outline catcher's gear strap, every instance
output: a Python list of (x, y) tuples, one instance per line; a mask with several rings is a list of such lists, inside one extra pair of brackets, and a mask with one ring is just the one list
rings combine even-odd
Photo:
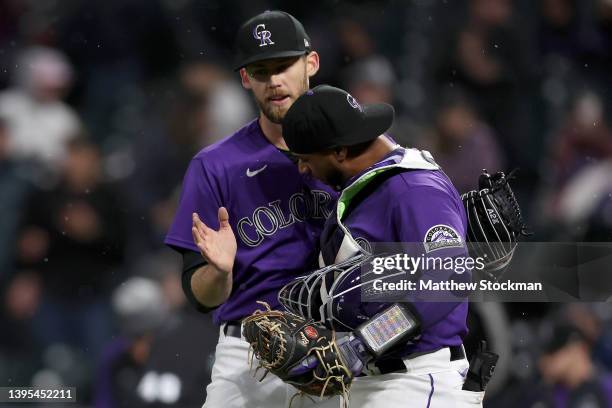
[[(386, 181), (394, 176), (410, 170), (403, 168), (393, 168), (379, 174), (372, 179), (351, 198), (344, 210), (343, 217), (345, 220), (353, 210), (374, 191)], [(335, 234), (339, 234), (343, 237), (341, 246), (346, 245), (343, 240), (348, 238), (345, 233), (336, 222), (332, 223), (327, 223), (322, 233), (320, 241), (322, 243), (321, 248), (321, 253), (322, 261), (320, 266), (328, 265), (336, 263), (338, 256), (341, 252), (340, 248), (334, 249), (328, 243), (333, 242)], [(357, 243), (350, 248), (351, 256), (353, 251), (362, 249)], [(329, 216), (333, 218), (336, 210)]]
[(396, 175), (410, 170), (411, 169), (399, 168), (400, 167), (390, 169), (381, 173), (370, 181), (353, 196), (347, 203), (342, 216), (343, 219), (346, 219), (349, 215), (357, 206), (360, 203), (367, 197), (387, 180)]
[[(373, 190), (358, 194), (372, 182), (376, 182), (376, 186), (370, 186), (374, 188), (380, 185), (377, 180), (386, 173), (394, 169), (399, 169), (403, 171), (414, 170), (430, 170), (435, 171), (440, 169), (429, 152), (415, 149), (405, 149), (398, 146), (384, 161), (385, 165), (371, 169), (362, 174), (343, 190), (339, 198), (335, 210), (329, 217), (335, 220), (334, 227), (329, 230), (327, 235), (322, 237), (322, 251), (319, 260), (319, 267), (342, 261), (348, 257), (355, 255), (357, 251), (364, 252), (349, 231), (342, 221), (348, 214), (349, 207), (353, 208)], [(345, 257), (336, 257), (340, 250), (339, 246), (335, 251), (327, 249), (325, 244), (337, 236), (337, 228), (342, 232), (343, 236), (340, 242), (348, 241), (346, 245), (350, 246), (355, 251), (345, 251)]]
[(435, 162), (429, 152), (415, 149), (395, 149), (401, 157), (399, 162), (383, 166), (367, 171), (354, 181), (342, 191), (337, 204), (337, 221), (341, 226), (341, 220), (346, 217), (345, 211), (351, 202), (362, 189), (381, 174), (390, 170), (400, 168), (406, 170), (440, 170), (440, 168)]
[(200, 303), (194, 295), (191, 285), (191, 279), (196, 270), (207, 264), (207, 263), (200, 253), (188, 250), (181, 251), (183, 263), (182, 280), (182, 288), (188, 301), (199, 311), (203, 313), (207, 313), (217, 308), (219, 306), (212, 307), (208, 307)]

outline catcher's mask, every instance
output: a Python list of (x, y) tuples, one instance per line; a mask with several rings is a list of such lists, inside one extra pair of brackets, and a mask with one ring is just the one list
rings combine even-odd
[(518, 203), (510, 186), (507, 181), (513, 176), (511, 172), (507, 178), (502, 171), (490, 176), (485, 169), (479, 179), (479, 191), (473, 190), (461, 196), (466, 211), (468, 224), (467, 238), (470, 254), (473, 258), (480, 257), (484, 259), (485, 265), (484, 271), (492, 278), (498, 278), (510, 262), (516, 248), (518, 238), (522, 235), (529, 235), (523, 221)]
[[(351, 331), (382, 309), (389, 306), (392, 302), (362, 302), (362, 295), (367, 297), (367, 291), (374, 279), (381, 280), (395, 279), (399, 276), (406, 276), (404, 271), (393, 274), (376, 275), (370, 270), (370, 266), (375, 256), (360, 254), (342, 262), (324, 267), (309, 274), (295, 279), (280, 290), (278, 297), (280, 303), (289, 311), (316, 321), (336, 331)], [(362, 273), (362, 266), (369, 266), (364, 268)]]

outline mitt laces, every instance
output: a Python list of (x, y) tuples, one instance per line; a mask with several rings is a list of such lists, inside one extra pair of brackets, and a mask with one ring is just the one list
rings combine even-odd
[[(320, 394), (320, 398), (323, 398), (327, 389), (333, 381), (341, 386), (342, 391), (341, 398), (341, 408), (349, 408), (349, 401), (348, 394), (350, 387), (350, 383), (347, 385), (344, 380), (346, 378), (351, 378), (352, 374), (343, 363), (339, 359), (340, 352), (337, 348), (334, 331), (332, 341), (317, 347), (313, 347), (312, 351), (317, 354), (318, 360), (324, 367), (325, 378), (318, 376), (316, 371), (312, 372), (316, 380), (325, 381)], [(328, 362), (327, 353), (332, 351), (334, 348), (335, 353), (329, 353), (335, 357), (332, 361)], [(316, 342), (321, 343), (327, 339), (320, 337)]]
[[(279, 318), (286, 322), (283, 312), (272, 310), (267, 302), (259, 301), (256, 302), (266, 307), (264, 310), (257, 310), (250, 316), (243, 321), (248, 322), (252, 321), (261, 329), (259, 338), (250, 343), (249, 352), (249, 363), (252, 370), (254, 359), (257, 356), (258, 364), (253, 375), (256, 376), (258, 371), (263, 368), (265, 372), (259, 381), (263, 381), (270, 369), (277, 367), (282, 363), (282, 357), (286, 349), (286, 340), (282, 334), (280, 323), (270, 320), (269, 317)], [(274, 336), (278, 341), (276, 354), (272, 357), (271, 341)], [(261, 349), (258, 353), (255, 350), (255, 345), (259, 345)]]
[[(259, 381), (263, 381), (271, 370), (281, 365), (282, 357), (286, 350), (286, 339), (282, 336), (281, 323), (270, 320), (270, 316), (286, 322), (285, 314), (280, 311), (272, 310), (267, 302), (256, 301), (266, 308), (257, 310), (250, 316), (246, 318), (244, 322), (253, 322), (261, 329), (259, 338), (250, 343), (248, 360), (251, 371), (256, 357), (258, 362), (253, 375), (257, 377), (257, 373), (261, 368), (265, 371)], [(338, 358), (339, 354), (335, 341), (335, 332), (331, 342), (312, 348), (311, 352), (316, 353), (319, 361), (323, 368), (324, 377), (319, 376), (316, 370), (313, 371), (313, 376), (324, 383), (319, 398), (323, 398), (329, 386), (334, 383), (338, 383), (342, 390), (340, 408), (349, 408), (348, 392), (351, 385), (345, 383), (344, 378), (352, 378), (352, 374)], [(291, 407), (296, 398), (305, 396), (314, 401), (311, 396), (299, 389), (291, 398), (289, 402), (289, 408)], [(271, 340), (273, 336), (278, 340), (277, 350), (274, 356), (271, 355)], [(328, 362), (327, 354), (336, 356)], [(322, 343), (327, 339), (320, 337), (317, 342)], [(256, 345), (263, 346), (259, 352), (256, 351)], [(335, 355), (330, 352), (335, 347)]]

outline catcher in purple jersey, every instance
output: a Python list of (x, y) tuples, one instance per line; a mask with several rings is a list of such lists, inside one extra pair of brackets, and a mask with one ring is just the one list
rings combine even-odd
[(214, 310), (214, 321), (221, 326), (212, 374), (212, 382), (207, 388), (206, 408), (227, 407), (286, 407), (294, 391), (276, 377), (270, 376), (260, 383), (253, 377), (247, 364), (248, 344), (241, 335), (240, 320), (249, 315), (258, 307), (255, 300), (265, 300), (274, 308), (279, 308), (277, 294), (282, 285), (313, 268), (319, 234), (336, 198), (336, 192), (308, 175), (300, 174), (293, 159), (289, 154), (281, 133), (281, 121), (292, 103), (309, 88), (309, 78), (319, 70), (319, 56), (311, 47), (310, 40), (301, 23), (289, 14), (279, 11), (270, 11), (255, 16), (243, 24), (237, 35), (235, 69), (239, 71), (243, 87), (251, 91), (260, 109), (260, 116), (230, 136), (198, 153), (190, 163), (185, 176), (177, 214), (164, 242), (182, 254), (184, 263), (183, 285), (186, 295), (194, 305), (203, 311)]
[[(466, 235), (467, 225), (465, 210), (461, 198), (450, 181), (428, 153), (395, 145), (382, 134), (393, 124), (393, 108), (386, 104), (360, 105), (351, 95), (340, 89), (323, 85), (307, 92), (294, 103), (283, 120), (283, 135), (290, 150), (297, 156), (300, 172), (305, 175), (312, 175), (341, 192), (336, 208), (328, 220), (321, 238), (320, 266), (339, 264), (369, 250), (369, 244), (386, 242), (417, 243), (426, 256), (445, 258), (467, 257)], [(338, 300), (338, 308), (331, 304), (331, 315), (315, 317), (338, 331), (349, 331), (348, 340), (338, 340), (340, 357), (354, 376), (348, 396), (351, 405), (366, 408), (380, 407), (382, 402), (388, 408), (409, 406), (428, 407), (482, 407), (483, 391), (475, 392), (462, 389), (470, 367), (461, 342), (466, 333), (467, 301), (459, 295), (450, 292), (445, 302), (424, 301), (418, 292), (409, 303), (362, 302), (360, 290), (354, 290), (355, 284), (342, 286), (342, 270), (335, 272), (334, 287), (323, 285), (315, 293), (322, 292), (319, 304), (328, 304), (331, 298)], [(398, 305), (404, 307), (405, 330), (385, 343), (372, 340), (372, 333), (379, 328), (376, 338), (383, 338), (391, 327), (397, 328)], [(454, 276), (454, 271), (424, 270), (419, 280), (469, 279), (469, 274)], [(304, 371), (320, 363), (312, 359), (303, 362)], [(380, 325), (389, 310), (388, 326)], [(368, 325), (371, 320), (379, 320), (378, 326)], [(358, 269), (351, 282), (358, 281)]]

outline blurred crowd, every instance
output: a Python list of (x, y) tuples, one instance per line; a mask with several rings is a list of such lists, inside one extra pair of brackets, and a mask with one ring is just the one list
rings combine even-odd
[[(233, 37), (240, 23), (261, 10), (281, 8), (301, 19), (321, 57), (321, 69), (311, 85), (327, 83), (345, 88), (362, 103), (387, 101), (396, 107), (396, 120), (390, 133), (401, 145), (429, 149), (462, 193), (475, 188), (480, 172), (519, 169), (513, 184), (535, 241), (612, 241), (612, 0), (488, 0), (336, 1), (303, 2), (215, 0), (107, 0), (102, 2), (35, 0), (1, 0), (0, 5), (0, 323), (0, 386), (76, 385), (83, 407), (198, 406), (204, 399), (217, 333), (209, 318), (188, 308), (180, 288), (180, 260), (161, 244), (172, 219), (186, 165), (195, 152), (233, 132), (257, 114), (256, 107), (231, 67)], [(496, 304), (475, 306), (471, 313), (472, 339), (485, 334), (504, 355), (488, 396), (489, 406), (570, 407), (612, 407), (612, 312), (605, 305)]]

